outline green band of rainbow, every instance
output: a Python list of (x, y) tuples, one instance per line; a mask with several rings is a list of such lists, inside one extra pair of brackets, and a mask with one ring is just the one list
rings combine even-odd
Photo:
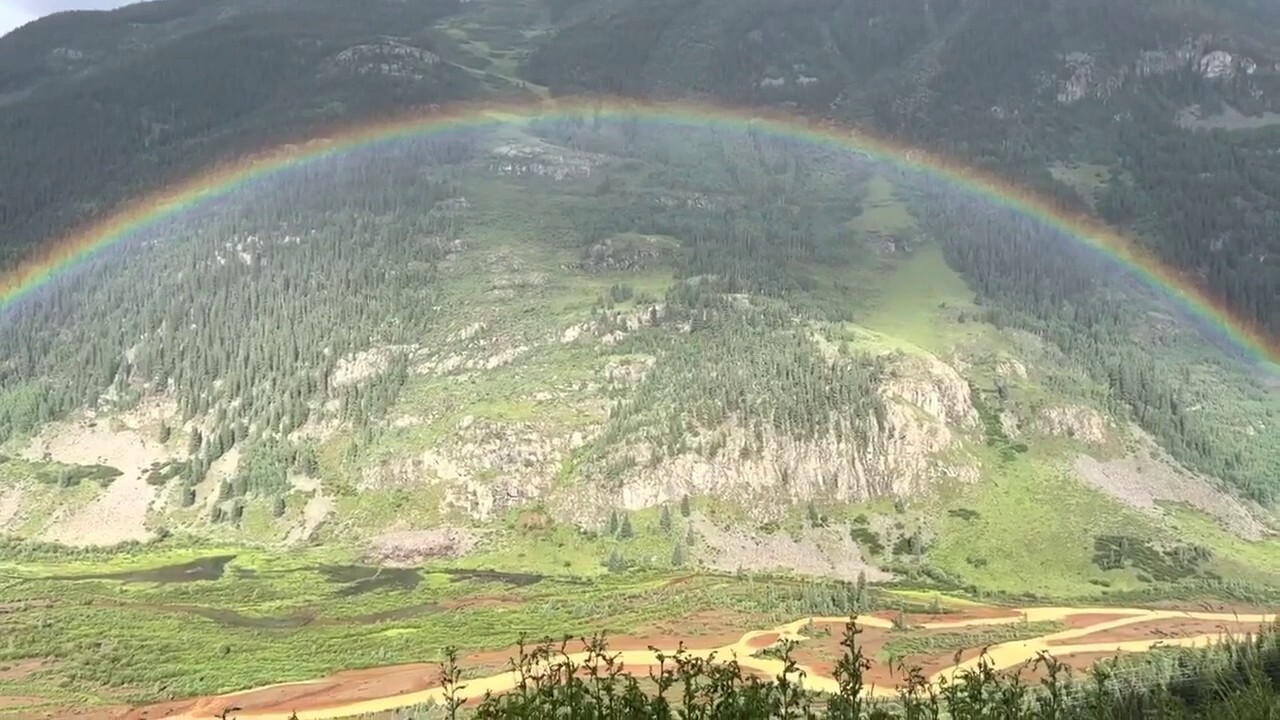
[(774, 111), (736, 109), (691, 102), (657, 103), (591, 98), (518, 105), (464, 104), (422, 114), (347, 126), (300, 145), (285, 145), (223, 164), (149, 196), (127, 204), (122, 211), (81, 228), (52, 243), (0, 277), (0, 312), (89, 256), (154, 223), (177, 216), (249, 183), (309, 162), (400, 139), (543, 118), (599, 117), (609, 119), (632, 119), (743, 131), (749, 127), (765, 134), (860, 152), (911, 170), (919, 171), (1035, 219), (1120, 265), (1222, 335), (1250, 357), (1263, 363), (1280, 363), (1280, 339), (1270, 337), (1257, 325), (1238, 315), (1200, 289), (1194, 282), (1115, 230), (1087, 217), (1070, 214), (995, 176), (947, 158), (843, 126), (812, 121)]

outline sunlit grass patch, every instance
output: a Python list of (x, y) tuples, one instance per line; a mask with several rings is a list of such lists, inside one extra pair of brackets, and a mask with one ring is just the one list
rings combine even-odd
[[(982, 459), (983, 479), (971, 485), (954, 484), (941, 490), (931, 504), (937, 538), (926, 554), (930, 562), (986, 591), (1011, 593), (1030, 592), (1045, 596), (1068, 597), (1097, 594), (1100, 588), (1089, 580), (1103, 580), (1116, 589), (1138, 586), (1130, 571), (1102, 571), (1093, 563), (1095, 537), (1106, 533), (1151, 537), (1157, 532), (1151, 519), (1081, 484), (1032, 447), (1029, 453), (1010, 461), (985, 448), (976, 451)], [(956, 515), (946, 511), (955, 508), (970, 509), (974, 515)]]
[(877, 174), (871, 177), (865, 185), (866, 196), (862, 203), (863, 211), (853, 222), (853, 227), (862, 233), (876, 232), (889, 234), (912, 233), (916, 230), (916, 223), (909, 210), (905, 200), (898, 197), (897, 192), (892, 183), (882, 175)]

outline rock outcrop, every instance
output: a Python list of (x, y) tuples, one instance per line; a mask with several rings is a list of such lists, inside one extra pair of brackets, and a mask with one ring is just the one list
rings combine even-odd
[(1088, 52), (1077, 51), (1060, 54), (1061, 69), (1055, 83), (1052, 78), (1039, 84), (1043, 87), (1054, 86), (1058, 103), (1071, 104), (1087, 98), (1106, 99), (1133, 82), (1155, 76), (1191, 70), (1206, 80), (1225, 81), (1238, 77), (1264, 74), (1273, 63), (1260, 63), (1253, 58), (1216, 46), (1221, 41), (1210, 34), (1203, 33), (1186, 36), (1179, 45), (1168, 48), (1142, 50), (1130, 59), (1100, 57)]
[(440, 63), (440, 57), (429, 51), (397, 42), (388, 40), (381, 42), (364, 44), (351, 47), (339, 53), (328, 61), (322, 68), (322, 74), (380, 75), (404, 79), (419, 80), (425, 79), (433, 67)]
[(758, 507), (763, 503), (777, 506), (814, 497), (828, 497), (848, 502), (888, 496), (907, 496), (922, 491), (933, 481), (946, 477), (967, 480), (977, 479), (977, 468), (938, 460), (938, 454), (955, 447), (960, 432), (977, 426), (978, 416), (972, 404), (968, 385), (953, 368), (933, 358), (908, 358), (879, 389), (885, 412), (865, 420), (863, 433), (844, 427), (814, 438), (800, 439), (774, 432), (766, 432), (758, 448), (747, 428), (734, 424), (706, 434), (719, 449), (713, 454), (704, 452), (708, 442), (691, 452), (650, 462), (653, 451), (645, 446), (631, 449), (636, 465), (613, 496), (615, 504), (633, 510), (670, 502), (686, 494), (717, 496)]
[(1096, 410), (1082, 406), (1050, 408), (1042, 412), (1035, 422), (1035, 429), (1048, 434), (1069, 437), (1088, 443), (1099, 444), (1105, 443), (1109, 436), (1110, 426), (1106, 419)]
[(535, 176), (546, 177), (559, 181), (592, 177), (593, 169), (604, 160), (584, 153), (572, 152), (560, 147), (530, 142), (503, 144), (492, 149), (493, 160), (490, 165), (492, 170), (500, 175), (513, 176)]

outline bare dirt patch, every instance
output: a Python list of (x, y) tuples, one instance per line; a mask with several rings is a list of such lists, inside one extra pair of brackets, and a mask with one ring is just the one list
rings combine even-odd
[(24, 492), (21, 487), (13, 487), (0, 490), (0, 531), (7, 530), (18, 522), (18, 514), (22, 506)]
[(1105, 443), (1109, 434), (1109, 425), (1100, 413), (1092, 408), (1081, 406), (1051, 408), (1043, 412), (1035, 421), (1036, 429), (1047, 434), (1072, 437), (1087, 443), (1096, 444)]
[(221, 482), (232, 480), (240, 464), (241, 450), (239, 446), (233, 446), (210, 465), (206, 477), (197, 488), (197, 503), (201, 504), (203, 514), (207, 515), (219, 502)]
[(479, 539), (478, 534), (458, 528), (438, 528), (385, 533), (372, 539), (366, 552), (366, 561), (389, 567), (416, 567), (428, 560), (460, 557), (474, 548)]
[(719, 647), (736, 643), (747, 631), (771, 626), (776, 623), (761, 616), (704, 611), (660, 621), (636, 631), (617, 636), (610, 634), (608, 638), (610, 648), (621, 650), (643, 650), (652, 645), (664, 650), (677, 648), (682, 641), (687, 647)]
[(136, 708), (131, 708), (112, 716), (112, 720), (153, 720), (157, 718), (164, 718), (181, 714), (185, 711), (195, 706), (197, 701), (191, 700), (180, 700), (154, 704)]
[(1087, 484), (1134, 508), (1154, 514), (1161, 514), (1160, 502), (1184, 503), (1212, 516), (1229, 531), (1246, 540), (1261, 540), (1269, 534), (1267, 529), (1241, 501), (1213, 485), (1210, 480), (1179, 469), (1144, 437), (1141, 449), (1129, 457), (1103, 462), (1087, 456), (1078, 457), (1075, 464), (1076, 475)]
[[(811, 639), (800, 644), (793, 653), (794, 658), (810, 675), (832, 677), (836, 663), (843, 656), (843, 650), (839, 645), (843, 635), (843, 625), (834, 623), (818, 623), (809, 632), (801, 631)], [(857, 641), (863, 655), (872, 661), (871, 667), (864, 674), (864, 683), (878, 687), (895, 687), (898, 683), (897, 670), (891, 663), (882, 661), (885, 646), (891, 638), (891, 632), (880, 628), (863, 627)]]
[(147, 484), (144, 478), (149, 468), (168, 459), (169, 453), (148, 430), (154, 414), (162, 414), (163, 408), (155, 408), (150, 411), (138, 410), (121, 419), (108, 420), (87, 415), (46, 426), (23, 454), (29, 460), (40, 461), (47, 457), (58, 462), (79, 465), (105, 464), (120, 470), (122, 474), (85, 507), (72, 510), (54, 520), (40, 538), (46, 541), (75, 546), (111, 545), (132, 540), (145, 541), (152, 536), (145, 526), (147, 512), (156, 498), (157, 488)]
[(28, 677), (33, 673), (45, 666), (45, 661), (38, 659), (31, 659), (27, 660), (22, 660), (9, 664), (0, 664), (0, 681), (12, 681), (21, 680)]
[(131, 712), (129, 708), (121, 706), (85, 707), (81, 706), (69, 707), (57, 704), (48, 698), (23, 696), (0, 696), (0, 716), (8, 720), (62, 720), (66, 718), (76, 718), (80, 720), (116, 720)]
[(383, 372), (396, 354), (415, 356), (419, 353), (421, 347), (414, 345), (389, 345), (370, 348), (344, 357), (337, 361), (330, 381), (337, 387), (355, 384)]
[(336, 706), (381, 697), (390, 697), (436, 686), (440, 678), (440, 665), (432, 663), (419, 663), (362, 670), (345, 671), (314, 681), (266, 688), (233, 695), (198, 699), (184, 703), (167, 703), (139, 708), (120, 720), (140, 720), (181, 714), (186, 717), (215, 717), (228, 706), (240, 707), (242, 713), (284, 713)]
[[(31, 709), (48, 703), (48, 699), (31, 696), (12, 696), (0, 695), (0, 711), (20, 709), (28, 709), (33, 713), (37, 711)], [(26, 715), (18, 710), (12, 717), (22, 717)], [(10, 714), (6, 712), (6, 717)]]
[(290, 529), (285, 539), (286, 544), (292, 545), (308, 541), (333, 512), (335, 508), (334, 500), (317, 490), (308, 501), (304, 507), (299, 522)]
[(288, 476), (288, 481), (290, 485), (294, 490), (305, 493), (315, 493), (322, 490), (322, 482), (320, 478), (298, 473), (290, 473)]
[(1229, 634), (1239, 637), (1258, 631), (1258, 625), (1219, 620), (1189, 619), (1164, 619), (1138, 622), (1082, 636), (1048, 642), (1050, 646), (1073, 645), (1150, 640), (1154, 645), (1163, 639), (1191, 638), (1209, 635), (1214, 636)]
[(41, 540), (71, 546), (109, 546), (131, 541), (149, 541), (153, 535), (145, 527), (147, 512), (155, 498), (156, 488), (147, 484), (142, 477), (120, 477), (87, 506), (57, 519), (41, 536)]
[[(301, 441), (308, 440), (318, 443), (326, 441), (341, 429), (341, 423), (331, 418), (321, 420), (317, 413), (304, 424), (290, 434), (290, 439), (294, 441)], [(336, 411), (339, 406), (336, 401), (331, 401), (331, 405), (324, 407), (328, 411)]]
[[(1148, 638), (1157, 640), (1166, 627), (1199, 636), (1223, 632), (1223, 622), (1239, 624), (1231, 615), (1205, 620), (1183, 617), (1150, 619), (1150, 615), (1136, 615), (1130, 625), (1072, 639), (1072, 644), (1049, 645), (1043, 636), (980, 646), (981, 636), (967, 632), (992, 625), (992, 618), (1038, 617), (1064, 621), (1074, 615), (1078, 624), (1092, 617), (1103, 621), (1125, 617), (1126, 609), (971, 607), (946, 618), (959, 624), (901, 633), (888, 628), (886, 620), (865, 616), (857, 642), (863, 656), (874, 661), (864, 677), (877, 694), (891, 694), (906, 676), (904, 670), (911, 669), (932, 680), (954, 674), (958, 663), (970, 665), (986, 652), (1006, 675), (1036, 673), (1033, 663), (1038, 651), (1078, 647), (1081, 651), (1064, 659), (1069, 666), (1085, 668), (1115, 652), (1094, 652), (1081, 641), (1098, 648), (1099, 636), (1137, 648)], [(830, 686), (846, 622), (843, 618), (800, 619), (774, 627), (764, 616), (708, 611), (662, 621), (632, 633), (602, 628), (609, 640), (607, 652), (625, 654), (624, 671), (641, 677), (658, 661), (650, 649), (670, 651), (682, 646), (701, 657), (713, 652), (723, 661), (736, 657), (751, 672), (780, 673), (780, 660), (763, 657), (760, 651), (797, 632), (804, 638), (793, 657), (816, 682)], [(128, 717), (157, 717), (164, 706), (164, 716), (202, 717), (232, 705), (239, 706), (243, 717), (265, 712), (285, 715), (294, 710), (355, 711), (354, 703), (361, 703), (359, 712), (391, 712), (400, 705), (415, 704), (439, 692), (439, 670), (437, 664), (416, 664), (340, 672), (320, 680), (267, 687), (235, 694), (143, 709)], [(515, 655), (515, 647), (469, 653), (461, 658), (464, 685), (474, 686), (473, 697), (488, 692), (504, 692), (513, 687), (513, 677), (504, 672)], [(552, 660), (562, 651), (580, 665), (586, 640), (567, 640), (552, 644)], [(959, 635), (946, 643), (896, 643), (900, 656), (888, 657), (889, 642), (936, 634)], [(1273, 616), (1253, 615), (1249, 622), (1273, 620)], [(938, 616), (920, 615), (917, 621)]]
[[(863, 626), (857, 642), (864, 656), (872, 661), (871, 668), (864, 674), (865, 682), (878, 688), (896, 688), (902, 684), (907, 670), (916, 669), (925, 677), (932, 677), (952, 671), (958, 664), (978, 658), (984, 651), (983, 647), (959, 647), (952, 649), (911, 653), (890, 657), (887, 646), (905, 634), (884, 629)], [(843, 654), (839, 644), (843, 635), (843, 624), (819, 624), (817, 633), (805, 633), (812, 638), (801, 644), (794, 654), (797, 661), (811, 674), (831, 676), (836, 662)], [(910, 631), (912, 637), (923, 637), (936, 634), (950, 635), (982, 631), (983, 625), (964, 628)], [(999, 671), (1010, 676), (1021, 674), (1024, 679), (1032, 678), (1031, 661), (1027, 661)], [(1081, 655), (1081, 660), (1070, 660), (1083, 668), (1090, 667), (1094, 658)], [(1109, 657), (1113, 654), (1101, 654), (1097, 657)], [(1106, 619), (1112, 619), (1118, 616), (1110, 615)]]
[[(897, 640), (935, 636), (959, 637), (972, 634), (976, 640), (977, 635), (994, 627), (985, 620), (1006, 618), (1016, 620), (1023, 617), (1023, 612), (1015, 608), (991, 607), (967, 607), (952, 614), (912, 614), (904, 617), (911, 631), (903, 632), (861, 625), (857, 643), (864, 656), (872, 661), (872, 666), (866, 675), (867, 682), (881, 688), (893, 688), (902, 684), (905, 669), (918, 669), (926, 678), (951, 670), (959, 663), (977, 658), (985, 649), (981, 646), (958, 646), (941, 650), (911, 652), (891, 657), (887, 648)], [(810, 638), (797, 647), (796, 660), (811, 673), (830, 676), (836, 661), (843, 655), (840, 645), (844, 632), (844, 623), (823, 622), (814, 624), (800, 633)], [(883, 620), (890, 620), (897, 614), (892, 612), (877, 612), (870, 616)], [(934, 623), (955, 623), (954, 627), (926, 628), (922, 626)], [(1107, 614), (1102, 619), (1114, 619), (1121, 615)]]
[[(682, 644), (686, 647), (722, 647), (737, 643), (749, 630), (772, 624), (768, 619), (746, 615), (732, 615), (711, 611), (705, 611), (657, 622), (651, 625), (627, 632), (616, 631), (606, 628), (600, 631), (606, 636), (608, 652), (640, 651), (655, 647), (666, 652), (673, 652)], [(509, 661), (516, 657), (516, 648), (501, 648), (493, 650), (468, 653), (459, 661), (464, 669), (478, 666), (506, 668)], [(553, 647), (574, 653), (586, 651), (586, 645), (581, 638), (572, 638), (566, 641), (561, 638), (552, 638)], [(773, 640), (760, 647), (766, 647), (779, 637), (774, 633)]]
[(1225, 602), (1214, 599), (1197, 602), (1188, 602), (1184, 600), (1162, 600), (1151, 603), (1150, 607), (1154, 609), (1246, 615), (1265, 614), (1275, 611), (1274, 606), (1253, 604), (1241, 602)]
[[(1119, 653), (1109, 652), (1090, 652), (1084, 653), (1052, 654), (1053, 659), (1062, 665), (1070, 672), (1070, 676), (1078, 681), (1099, 662), (1109, 661), (1118, 657)], [(1042, 680), (1047, 679), (1050, 674), (1048, 666), (1044, 663), (1038, 663), (1032, 659), (1018, 665), (999, 671), (1005, 676), (1017, 676), (1026, 684), (1037, 684)], [(1066, 680), (1066, 674), (1059, 674), (1060, 680)]]
[(723, 529), (697, 514), (692, 518), (695, 531), (702, 539), (708, 552), (704, 560), (710, 568), (729, 572), (746, 571), (764, 572), (782, 569), (793, 573), (855, 581), (862, 572), (868, 581), (881, 583), (894, 577), (865, 561), (858, 546), (847, 533), (834, 528), (808, 529), (798, 540), (782, 533), (764, 534), (738, 529)]
[(760, 650), (765, 649), (773, 645), (779, 641), (781, 637), (778, 633), (767, 633), (752, 638), (747, 642), (747, 646), (753, 650)]
[[(836, 662), (840, 657), (840, 649), (833, 644), (810, 642), (806, 642), (794, 650), (792, 655), (795, 660), (808, 674), (816, 676), (832, 676), (834, 671)], [(869, 655), (874, 651), (878, 652), (883, 643), (876, 644), (864, 635), (860, 637), (860, 645), (865, 653)], [(875, 684), (883, 684), (878, 679)]]
[[(1070, 630), (1075, 629), (1081, 629), (1094, 626), (1103, 623), (1119, 619), (1126, 616), (1116, 614), (1096, 613), (1070, 615), (1063, 623), (1066, 629)], [(1077, 641), (1072, 641), (1073, 644)]]
[[(691, 648), (711, 648), (728, 646), (738, 642), (749, 630), (772, 624), (768, 619), (746, 615), (731, 615), (710, 610), (657, 622), (651, 625), (627, 632), (615, 631), (607, 628), (603, 629), (609, 652), (642, 651), (654, 647), (665, 652), (673, 652), (682, 645)], [(504, 664), (514, 656), (512, 648), (499, 650), (467, 656), (488, 663)], [(581, 639), (571, 639), (565, 645), (567, 653), (583, 652), (587, 648)], [(557, 640), (554, 647), (559, 648), (561, 643)]]
[[(186, 717), (212, 717), (229, 705), (239, 706), (243, 714), (282, 713), (340, 706), (365, 700), (393, 697), (436, 687), (440, 680), (440, 665), (436, 663), (415, 663), (395, 666), (339, 672), (319, 680), (265, 688), (232, 695), (158, 704), (136, 709), (120, 719), (140, 720), (178, 715)], [(608, 636), (608, 651), (647, 650), (651, 645), (666, 651), (675, 651), (682, 641), (689, 647), (719, 647), (737, 642), (746, 631), (756, 626), (757, 618), (732, 618), (718, 613), (706, 612), (659, 623), (650, 628), (631, 633)], [(504, 671), (517, 651), (513, 647), (489, 651), (467, 653), (458, 660), (466, 678)], [(564, 651), (571, 654), (584, 651), (586, 645), (579, 639), (564, 643)], [(698, 628), (702, 631), (696, 636), (688, 635), (689, 628)]]
[[(887, 682), (883, 683), (887, 687), (895, 687), (902, 684), (905, 674), (904, 670), (918, 668), (925, 677), (932, 677), (938, 674), (955, 668), (958, 663), (963, 662), (976, 658), (982, 654), (983, 648), (962, 648), (952, 652), (942, 651), (927, 653), (910, 654), (901, 658), (900, 667), (895, 667)], [(887, 669), (891, 666), (889, 662), (881, 663)]]

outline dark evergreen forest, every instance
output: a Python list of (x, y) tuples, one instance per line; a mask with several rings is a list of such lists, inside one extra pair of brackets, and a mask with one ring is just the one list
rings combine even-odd
[[(1090, 211), (1091, 195), (1054, 178), (1047, 169), (1054, 160), (1095, 159), (1113, 166), (1113, 175), (1095, 199), (1101, 215), (1143, 238), (1160, 257), (1198, 277), (1207, 290), (1244, 315), (1280, 334), (1280, 162), (1272, 150), (1279, 130), (1193, 132), (1174, 123), (1175, 111), (1191, 103), (1259, 112), (1280, 108), (1280, 82), (1241, 74), (1226, 81), (1202, 77), (1190, 59), (1174, 71), (1120, 84), (1106, 99), (1063, 105), (1054, 99), (1053, 81), (1061, 79), (1062, 53), (1083, 48), (1115, 63), (1134, 62), (1141, 49), (1173, 48), (1186, 40), (1191, 19), (1230, 38), (1267, 9), (1256, 3), (1163, 3), (1150, 0), (923, 2), (812, 0), (795, 3), (641, 0), (611, 12), (584, 13), (531, 55), (527, 75), (557, 91), (653, 95), (706, 94), (740, 104), (789, 102), (807, 113), (858, 123), (917, 146), (934, 149), (998, 173), (1078, 211)], [(765, 78), (787, 78), (789, 63), (815, 82), (762, 83)]]

